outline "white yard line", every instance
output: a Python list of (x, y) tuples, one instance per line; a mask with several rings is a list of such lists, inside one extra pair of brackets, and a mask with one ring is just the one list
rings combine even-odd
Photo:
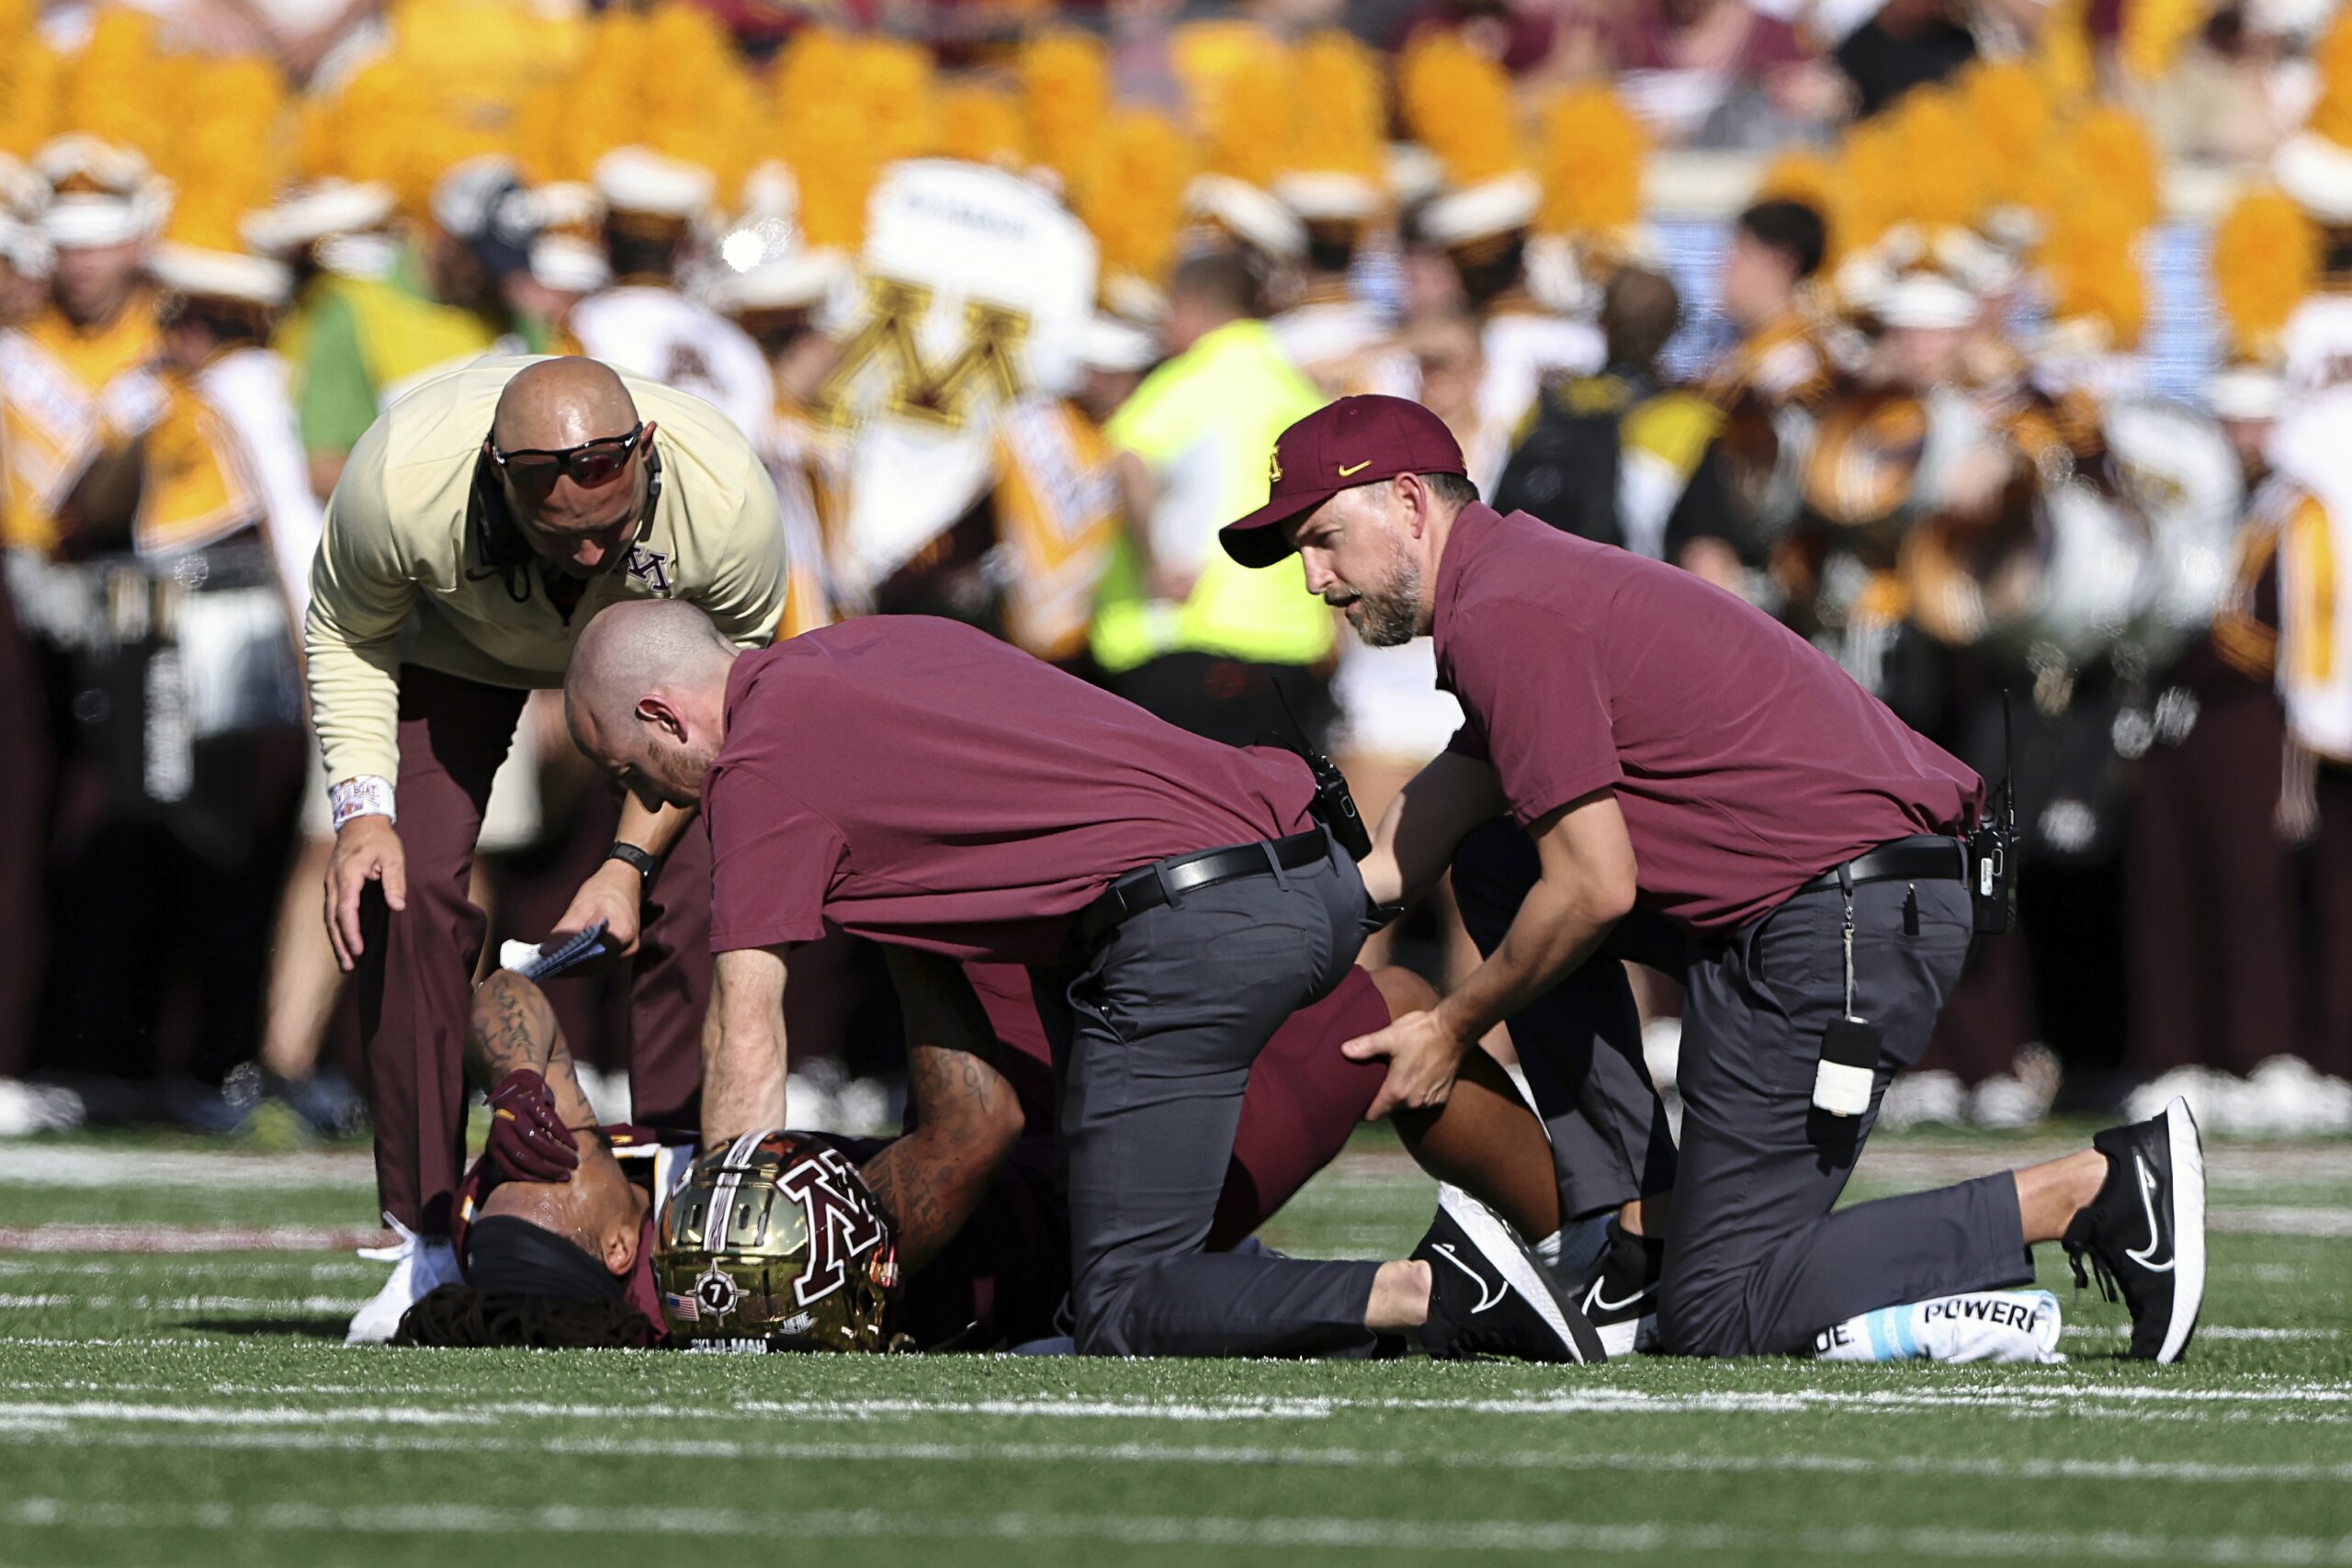
[(879, 1540), (1096, 1540), (1131, 1546), (1306, 1548), (1437, 1552), (1600, 1552), (1631, 1555), (1772, 1551), (1884, 1560), (2084, 1558), (2133, 1562), (2160, 1557), (2226, 1563), (2311, 1563), (2352, 1559), (2352, 1536), (2169, 1535), (2152, 1532), (2004, 1531), (1875, 1527), (1792, 1531), (1655, 1522), (1383, 1519), (1313, 1516), (1263, 1518), (1003, 1513), (958, 1517), (921, 1515), (910, 1510), (765, 1511), (738, 1508), (522, 1507), (469, 1504), (353, 1506), (205, 1504), (190, 1507), (86, 1504), (36, 1497), (0, 1506), (0, 1518), (20, 1528), (218, 1531), (242, 1534), (492, 1535), (590, 1534), (598, 1536)]
[[(2324, 1419), (2352, 1422), (2352, 1384), (2310, 1383), (2237, 1389), (2192, 1389), (2021, 1382), (1972, 1389), (1790, 1390), (1666, 1395), (1604, 1386), (1507, 1397), (1446, 1399), (1318, 1396), (1174, 1400), (1135, 1398), (1040, 1397), (986, 1400), (895, 1398), (732, 1401), (706, 1406), (632, 1405), (633, 1417), (716, 1423), (789, 1419), (803, 1422), (963, 1416), (1202, 1422), (1324, 1420), (1352, 1412), (1411, 1411), (1519, 1417), (1608, 1415), (1781, 1414), (1802, 1411), (1881, 1415), (1974, 1410), (1988, 1414), (2203, 1420), (2221, 1408), (2237, 1422)], [(0, 1401), (0, 1420), (234, 1427), (443, 1426), (501, 1417), (537, 1422), (565, 1419), (609, 1421), (609, 1404), (469, 1398), (462, 1412), (422, 1404), (348, 1404), (321, 1409), (113, 1399)], [(264, 1396), (283, 1400), (297, 1392), (287, 1388)]]
[[(2326, 1327), (2289, 1327), (2219, 1326), (2200, 1324), (2195, 1333), (2199, 1342), (2225, 1340), (2263, 1341), (2334, 1340), (2341, 1337), (2342, 1330)], [(2065, 1337), (2128, 1340), (2132, 1331), (2128, 1325), (2111, 1326), (2075, 1325), (2064, 1328)]]
[(893, 1464), (1103, 1464), (1216, 1467), (1723, 1474), (1876, 1475), (1993, 1480), (2030, 1483), (2097, 1482), (2180, 1484), (2274, 1484), (2352, 1483), (2352, 1462), (2218, 1463), (2205, 1461), (1967, 1459), (1906, 1455), (1824, 1455), (1721, 1456), (1632, 1452), (1582, 1453), (1518, 1450), (1471, 1452), (1295, 1446), (1004, 1442), (832, 1442), (680, 1438), (372, 1434), (253, 1430), (147, 1431), (76, 1428), (66, 1419), (0, 1418), (0, 1445), (152, 1450), (307, 1450), (496, 1455), (536, 1454), (605, 1458)]
[(381, 1241), (379, 1234), (355, 1226), (300, 1225), (245, 1226), (145, 1224), (102, 1224), (60, 1222), (30, 1226), (0, 1227), (0, 1254), (106, 1253), (205, 1255), (241, 1252), (345, 1252)]
[(388, 1265), (365, 1261), (242, 1253), (232, 1257), (178, 1256), (167, 1261), (130, 1262), (120, 1258), (77, 1259), (0, 1256), (0, 1279), (49, 1279), (70, 1276), (119, 1280), (127, 1276), (163, 1280), (281, 1278), (345, 1279), (379, 1282), (389, 1274)]
[(372, 1156), (365, 1153), (282, 1152), (271, 1153), (200, 1150), (103, 1149), (51, 1145), (37, 1142), (0, 1143), (0, 1185), (86, 1190), (128, 1188), (287, 1189), (334, 1186), (373, 1187), (375, 1179)]
[(2352, 1208), (2276, 1205), (2233, 1206), (2216, 1205), (2208, 1207), (2208, 1229), (2222, 1233), (2335, 1238), (2352, 1237)]
[(366, 1304), (369, 1298), (312, 1295), (299, 1298), (192, 1295), (174, 1297), (90, 1295), (65, 1293), (0, 1293), (0, 1311), (54, 1310), (67, 1308), (90, 1311), (272, 1313), (276, 1312), (354, 1313)]

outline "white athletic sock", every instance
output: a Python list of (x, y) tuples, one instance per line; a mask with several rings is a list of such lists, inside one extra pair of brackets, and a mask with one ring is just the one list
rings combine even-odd
[(1817, 1334), (1813, 1354), (1824, 1361), (1885, 1362), (1917, 1359), (1949, 1362), (2058, 1362), (2065, 1359), (2056, 1350), (2063, 1326), (2059, 1301), (2048, 1291), (1972, 1292), (1872, 1311)]

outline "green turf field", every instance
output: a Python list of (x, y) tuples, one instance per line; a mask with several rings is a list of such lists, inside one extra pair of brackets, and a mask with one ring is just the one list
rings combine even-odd
[[(2121, 1310), (2074, 1293), (2052, 1248), (2041, 1279), (2069, 1303), (2068, 1365), (1981, 1371), (1627, 1362), (1583, 1373), (1468, 1365), (1111, 1362), (984, 1358), (853, 1359), (345, 1350), (340, 1326), (385, 1273), (325, 1245), (371, 1217), (362, 1155), (222, 1156), (190, 1145), (0, 1145), (0, 1564), (847, 1562), (936, 1565), (1520, 1561), (2352, 1562), (2352, 1145), (2214, 1145), (2216, 1214), (2206, 1322), (2188, 1365), (2161, 1371), (2116, 1362)], [(1296, 1252), (1369, 1256), (1408, 1248), (1425, 1222), (1432, 1190), (1386, 1145), (1368, 1139), (1306, 1191), (1269, 1235)], [(1863, 1184), (1883, 1191), (1996, 1168), (2054, 1145), (1911, 1137), (1873, 1145)], [(215, 1235), (271, 1250), (107, 1253), (93, 1247), (204, 1247)]]

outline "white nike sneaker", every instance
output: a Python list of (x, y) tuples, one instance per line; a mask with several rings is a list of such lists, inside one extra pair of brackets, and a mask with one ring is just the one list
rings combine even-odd
[(409, 1308), (441, 1285), (461, 1282), (461, 1275), (453, 1247), (448, 1238), (424, 1236), (410, 1231), (387, 1213), (383, 1221), (401, 1239), (391, 1247), (357, 1249), (361, 1259), (392, 1263), (392, 1274), (377, 1295), (354, 1316), (346, 1333), (346, 1344), (379, 1344), (390, 1340)]

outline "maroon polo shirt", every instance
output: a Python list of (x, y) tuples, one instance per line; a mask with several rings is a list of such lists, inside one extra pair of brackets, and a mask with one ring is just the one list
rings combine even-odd
[(1915, 834), (1954, 831), (1973, 821), (1984, 790), (1974, 772), (1906, 727), (1822, 651), (1743, 600), (1675, 567), (1559, 532), (1532, 515), (1471, 503), (1456, 520), (1439, 565), (1432, 630), (1442, 686), (1461, 699), (1468, 717), (1449, 750), (1490, 761), (1522, 827), (1600, 788), (1613, 788), (1639, 863), (1638, 902), (1701, 932), (1726, 932), (1769, 911), (1811, 878), (1875, 845)]
[(1307, 827), (1312, 778), (1302, 761), (1282, 750), (1237, 749), (1193, 736), (976, 629), (933, 617), (876, 616), (846, 622), (739, 656), (727, 682), (726, 739), (705, 782), (703, 802), (714, 850), (712, 949), (719, 952), (814, 940), (830, 927), (967, 960), (1046, 964), (1059, 956), (1069, 919), (1122, 872), (1180, 853), (1295, 833)]

